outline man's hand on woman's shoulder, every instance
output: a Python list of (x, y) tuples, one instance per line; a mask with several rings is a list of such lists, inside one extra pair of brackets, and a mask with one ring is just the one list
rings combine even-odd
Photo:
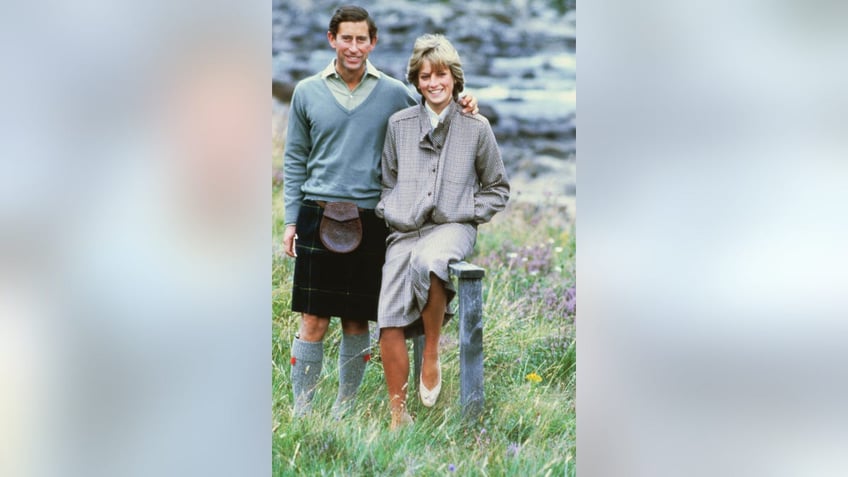
[(478, 103), (477, 99), (473, 95), (467, 94), (459, 98), (459, 103), (463, 108), (462, 112), (466, 114), (476, 114), (479, 112)]

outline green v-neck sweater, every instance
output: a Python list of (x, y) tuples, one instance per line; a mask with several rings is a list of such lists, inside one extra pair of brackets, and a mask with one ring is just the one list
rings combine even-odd
[(303, 200), (338, 201), (355, 202), (360, 208), (373, 209), (379, 201), (381, 192), (381, 157), (389, 116), (418, 102), (413, 93), (397, 80), (382, 74), (376, 87), (360, 105), (349, 111), (339, 104), (319, 74), (305, 79), (296, 86), (293, 94), (289, 116), (284, 159), (284, 172), (285, 224), (295, 224)]

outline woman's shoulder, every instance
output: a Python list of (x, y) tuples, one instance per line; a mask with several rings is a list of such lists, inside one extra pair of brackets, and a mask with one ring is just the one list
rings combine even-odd
[(416, 106), (411, 106), (398, 111), (390, 116), (389, 121), (389, 125), (391, 126), (407, 120), (416, 119), (418, 118), (421, 109), (420, 105), (414, 105)]
[(466, 128), (471, 131), (483, 132), (492, 129), (489, 120), (484, 116), (478, 113), (470, 114), (472, 113), (464, 113), (458, 110), (457, 117), (452, 120), (455, 121), (461, 125), (461, 127)]
[(489, 120), (484, 116), (479, 113), (464, 113), (460, 111), (458, 115), (462, 118), (464, 118), (465, 122), (476, 125), (479, 127), (489, 127), (490, 125)]

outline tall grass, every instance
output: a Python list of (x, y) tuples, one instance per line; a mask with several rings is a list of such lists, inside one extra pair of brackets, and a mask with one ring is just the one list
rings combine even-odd
[[(299, 324), (299, 315), (290, 311), (293, 262), (282, 251), (284, 205), (279, 174), (275, 174), (273, 197), (273, 318), (272, 359), (273, 419), (272, 454), (274, 475), (398, 476), (403, 475), (554, 475), (575, 476), (575, 424), (576, 346), (574, 329), (575, 311), (575, 228), (571, 212), (553, 202), (539, 205), (512, 203), (489, 224), (480, 227), (475, 253), (469, 260), (488, 269), (483, 288), (485, 411), (475, 422), (464, 421), (459, 408), (458, 321), (452, 319), (443, 332), (441, 355), (443, 375), (442, 395), (434, 408), (425, 409), (410, 391), (408, 408), (415, 418), (414, 425), (395, 433), (388, 431), (389, 413), (381, 360), (374, 325), (372, 355), (353, 413), (341, 421), (332, 420), (329, 411), (337, 390), (337, 366), (340, 326), (334, 318), (325, 341), (324, 371), (315, 395), (312, 415), (295, 421), (291, 416), (292, 397), (289, 379), (290, 344)], [(286, 117), (284, 113), (273, 128), (273, 169), (281, 169)]]
[(389, 413), (379, 348), (374, 341), (372, 360), (368, 368), (352, 415), (335, 422), (328, 413), (337, 391), (337, 363), (340, 329), (335, 319), (325, 340), (324, 372), (315, 395), (313, 415), (296, 421), (291, 416), (292, 395), (289, 379), (289, 346), (300, 321), (298, 315), (289, 311), (293, 262), (282, 254), (283, 203), (280, 186), (274, 188), (273, 309), (273, 475), (575, 475), (575, 374), (574, 225), (561, 206), (513, 203), (490, 224), (480, 227), (476, 252), (469, 260), (488, 269), (484, 285), (485, 412), (474, 423), (462, 419), (458, 403), (459, 391), (457, 319), (447, 325), (442, 342), (443, 390), (436, 407), (427, 409), (410, 392), (409, 407), (416, 424), (395, 433), (388, 431)]

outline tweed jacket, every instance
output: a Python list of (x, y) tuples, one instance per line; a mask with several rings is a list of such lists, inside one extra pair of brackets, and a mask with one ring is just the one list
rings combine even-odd
[(436, 139), (424, 104), (401, 110), (390, 117), (382, 157), (382, 188), (381, 199), (374, 211), (384, 219), (391, 230), (403, 232), (419, 229), (427, 223), (464, 223), (479, 224), (487, 222), (506, 205), (509, 195), (509, 185), (501, 155), (488, 120), (484, 116), (462, 114), (456, 102), (450, 104), (443, 125), (448, 128), (446, 137)]

